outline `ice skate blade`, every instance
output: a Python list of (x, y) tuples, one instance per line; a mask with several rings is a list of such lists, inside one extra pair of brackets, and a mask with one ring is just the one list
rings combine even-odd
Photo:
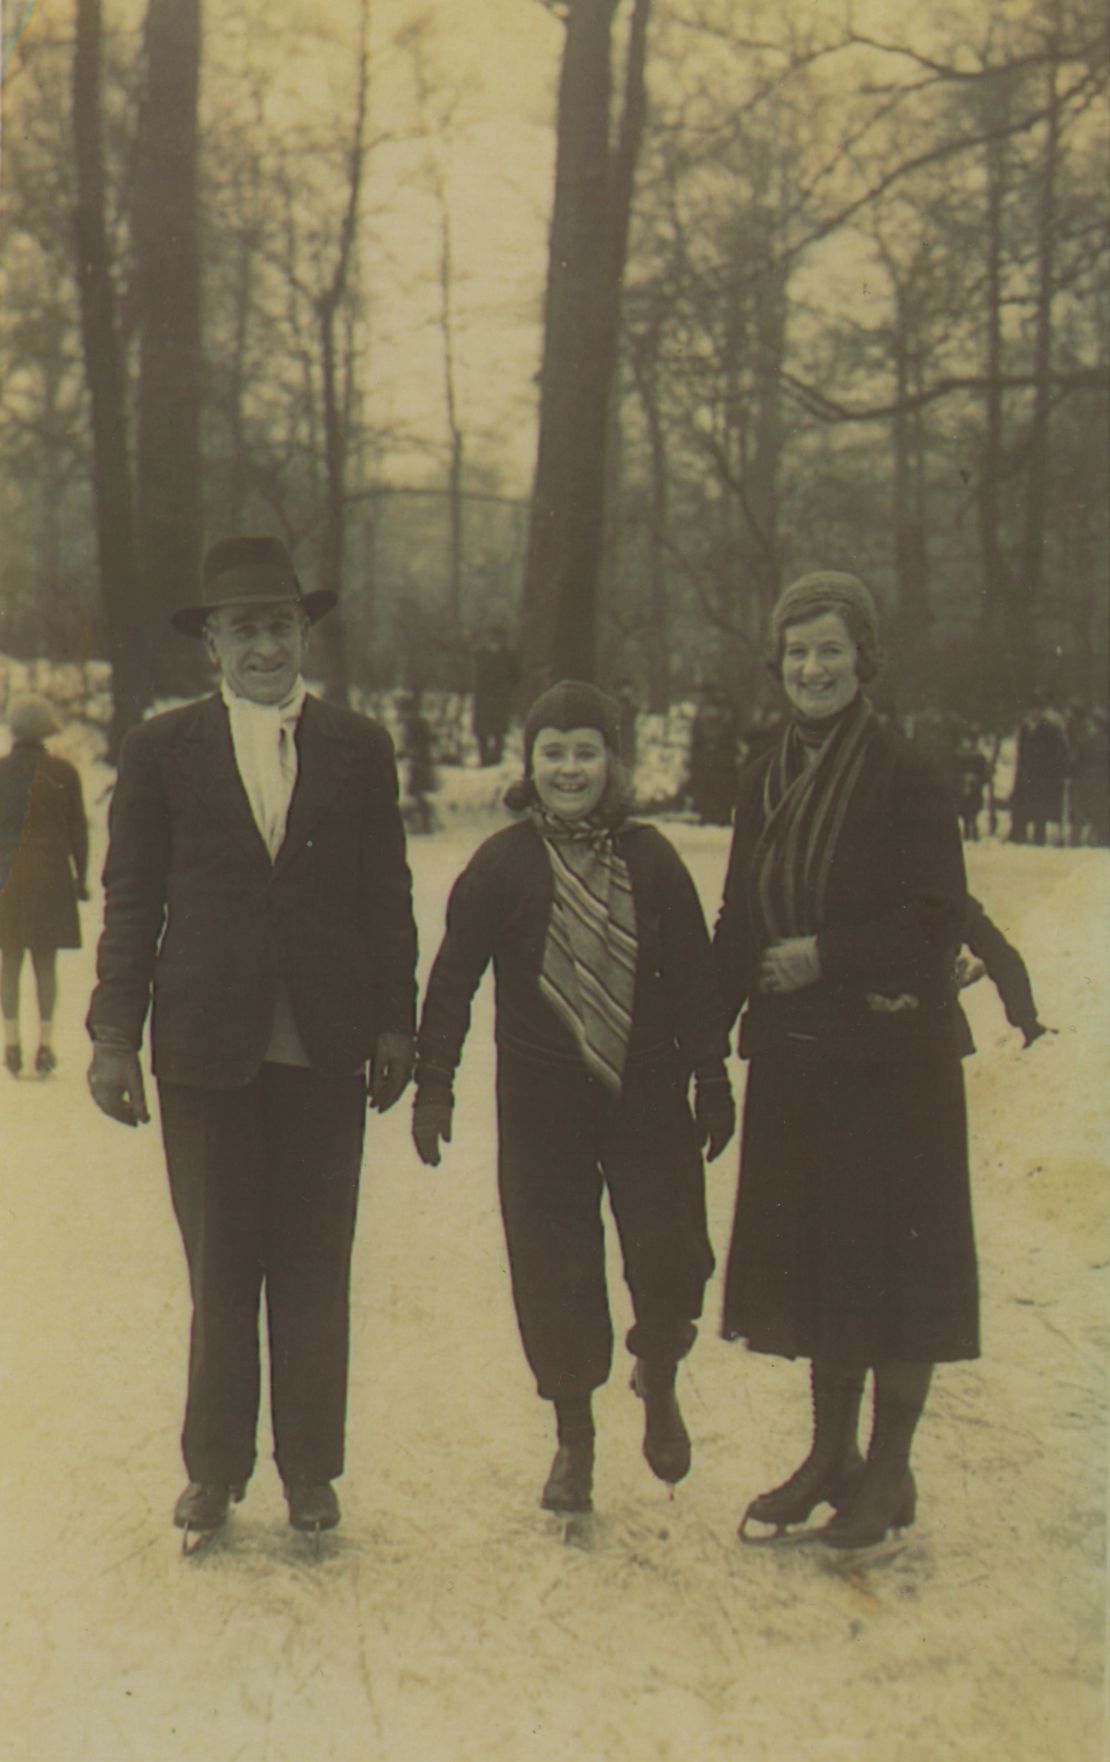
[(560, 1520), (562, 1528), (562, 1541), (565, 1546), (585, 1549), (592, 1545), (594, 1533), (592, 1510), (587, 1511), (556, 1514)]
[(208, 1550), (213, 1542), (222, 1532), (223, 1526), (208, 1530), (196, 1530), (185, 1524), (182, 1529), (181, 1552), (182, 1557), (188, 1559), (195, 1558)]
[(819, 1538), (821, 1532), (818, 1528), (795, 1526), (772, 1526), (768, 1534), (751, 1534), (746, 1527), (749, 1520), (744, 1519), (738, 1529), (738, 1539), (742, 1545), (749, 1548), (782, 1551), (811, 1544)]
[(909, 1545), (909, 1539), (902, 1530), (895, 1530), (879, 1542), (856, 1548), (839, 1548), (825, 1544), (819, 1555), (822, 1567), (835, 1575), (848, 1576), (865, 1572), (868, 1568), (889, 1563), (903, 1553)]

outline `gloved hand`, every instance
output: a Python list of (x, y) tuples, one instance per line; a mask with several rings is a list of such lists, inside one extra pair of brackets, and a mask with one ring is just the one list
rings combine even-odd
[(76, 897), (79, 902), (87, 902), (90, 896), (86, 880), (80, 876), (76, 881), (75, 885)]
[(790, 994), (819, 981), (821, 974), (816, 936), (786, 938), (765, 949), (760, 968), (759, 986), (762, 993)]
[(88, 1073), (88, 1085), (94, 1101), (100, 1110), (109, 1117), (131, 1127), (150, 1121), (140, 1062), (137, 1052), (129, 1047), (96, 1042)]
[(736, 1124), (736, 1111), (729, 1078), (725, 1066), (721, 1065), (695, 1075), (695, 1091), (694, 1114), (699, 1136), (699, 1143), (706, 1153), (706, 1160), (711, 1163), (721, 1154), (734, 1135)]
[(1048, 1034), (1056, 1034), (1057, 1030), (1036, 1020), (1031, 1024), (1023, 1025), (1023, 1051), (1032, 1046), (1037, 1039)]
[(368, 1085), (369, 1105), (384, 1114), (399, 1100), (411, 1080), (415, 1058), (415, 1043), (411, 1035), (388, 1031), (378, 1036), (370, 1066)]
[(451, 1143), (452, 1134), (453, 1102), (450, 1092), (418, 1089), (413, 1106), (412, 1135), (418, 1156), (425, 1166), (439, 1167), (441, 1144)]
[(955, 980), (957, 989), (965, 989), (983, 978), (986, 972), (985, 964), (969, 952), (962, 952), (958, 955), (955, 965)]

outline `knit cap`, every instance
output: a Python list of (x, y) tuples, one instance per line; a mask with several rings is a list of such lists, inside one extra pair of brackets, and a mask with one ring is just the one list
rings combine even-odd
[(591, 683), (575, 680), (563, 680), (545, 691), (530, 707), (524, 725), (524, 754), (526, 774), (530, 772), (533, 745), (541, 728), (553, 728), (564, 731), (581, 728), (591, 728), (600, 732), (607, 748), (615, 754), (619, 749), (620, 707), (612, 698)]
[(781, 658), (783, 632), (788, 626), (807, 621), (830, 611), (839, 613), (858, 648), (874, 666), (878, 659), (879, 638), (878, 615), (872, 594), (858, 577), (846, 572), (820, 570), (802, 576), (784, 590), (772, 611), (771, 628), (775, 657)]
[(13, 740), (41, 741), (58, 732), (60, 725), (52, 705), (46, 697), (37, 693), (25, 693), (11, 698), (8, 711), (8, 720)]

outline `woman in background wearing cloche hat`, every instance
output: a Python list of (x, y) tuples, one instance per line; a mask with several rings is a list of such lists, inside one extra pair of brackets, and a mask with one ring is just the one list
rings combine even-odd
[(81, 938), (77, 901), (87, 899), (88, 832), (79, 775), (71, 763), (47, 751), (44, 742), (60, 728), (50, 701), (35, 692), (13, 697), (7, 714), (13, 743), (10, 754), (0, 762), (0, 1004), (4, 1018), (5, 1066), (17, 1078), (24, 1069), (19, 1017), (20, 982), (25, 952), (30, 951), (35, 978), (40, 1024), (34, 1070), (40, 1076), (48, 1076), (57, 1067), (52, 1031), (57, 997), (57, 949), (80, 948)]

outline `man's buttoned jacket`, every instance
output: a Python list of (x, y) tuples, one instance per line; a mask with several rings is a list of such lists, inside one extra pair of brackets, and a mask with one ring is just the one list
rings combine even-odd
[(414, 1027), (416, 939), (392, 744), (379, 723), (308, 696), (297, 730), (298, 772), (283, 843), (273, 862), (255, 824), (234, 758), (226, 709), (217, 695), (155, 717), (131, 730), (123, 743), (109, 821), (109, 849), (104, 872), (105, 918), (89, 1020), (90, 1031), (109, 1030), (138, 1047), (152, 1001), (152, 1068), (163, 1081), (213, 1088), (236, 1088), (251, 1080), (263, 1062), (273, 1026), (275, 992), (283, 986), (310, 1063), (321, 1072), (352, 1072), (370, 1057), (380, 1032), (412, 1033)]

